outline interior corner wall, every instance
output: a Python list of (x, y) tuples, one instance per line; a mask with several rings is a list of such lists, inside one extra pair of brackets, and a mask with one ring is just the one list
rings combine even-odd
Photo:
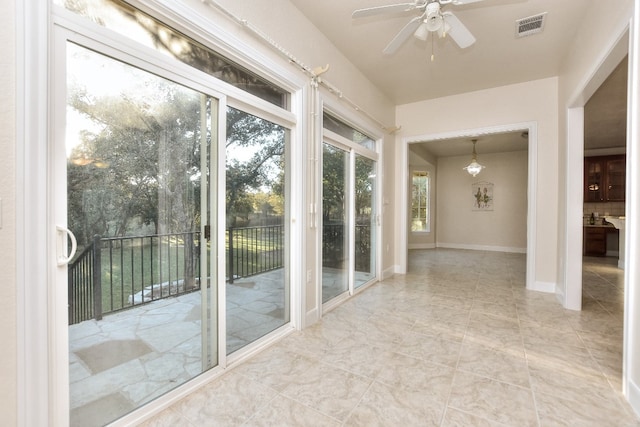
[[(470, 162), (470, 156), (441, 157), (438, 162), (437, 216), (438, 220), (437, 233), (438, 238), (437, 246), (470, 249), (525, 253), (527, 244), (527, 202), (528, 162), (527, 151), (510, 152), (478, 155), (478, 160), (486, 168), (475, 178), (462, 169)], [(478, 190), (482, 194), (489, 183), (493, 184), (492, 193), (493, 197), (491, 210), (477, 210), (475, 195)], [(477, 149), (481, 153), (481, 144)]]
[(12, 1), (0, 2), (0, 67), (3, 71), (0, 75), (0, 91), (3, 95), (3, 100), (0, 104), (0, 175), (0, 238), (2, 242), (0, 249), (1, 266), (0, 271), (0, 340), (0, 392), (0, 414), (2, 414), (2, 424), (8, 426), (17, 425), (17, 329), (16, 239), (16, 220), (15, 216), (16, 204), (16, 180), (15, 176), (16, 164), (16, 61), (15, 12), (16, 2)]
[[(398, 147), (404, 139), (414, 139), (419, 136), (454, 132), (528, 122), (537, 122), (537, 141), (530, 141), (530, 144), (537, 144), (536, 170), (532, 172), (536, 180), (536, 210), (534, 219), (536, 227), (535, 267), (534, 278), (537, 284), (555, 285), (557, 273), (557, 264), (558, 158), (558, 82), (556, 77), (489, 89), (403, 105), (396, 107), (396, 121), (402, 128), (396, 137)], [(398, 199), (396, 205), (399, 206), (400, 188), (396, 190)]]

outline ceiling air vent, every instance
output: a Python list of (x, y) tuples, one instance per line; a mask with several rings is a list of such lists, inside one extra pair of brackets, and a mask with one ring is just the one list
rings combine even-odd
[(545, 23), (547, 12), (546, 12), (530, 17), (520, 19), (516, 21), (516, 38), (523, 37), (539, 33), (543, 31)]

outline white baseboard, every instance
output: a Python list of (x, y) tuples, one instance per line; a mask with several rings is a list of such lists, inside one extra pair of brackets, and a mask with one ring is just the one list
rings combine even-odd
[(306, 313), (305, 318), (304, 328), (306, 328), (318, 322), (319, 320), (319, 312), (317, 308), (314, 308)]
[[(556, 293), (558, 290), (556, 284), (552, 282), (547, 282), (535, 281), (531, 286), (526, 289), (530, 290), (548, 293)], [(562, 295), (561, 297), (563, 299), (564, 299)]]
[(629, 378), (628, 383), (628, 390), (627, 399), (635, 413), (640, 417), (640, 387), (631, 380)]
[(470, 250), (489, 251), (497, 252), (520, 253), (526, 253), (526, 248), (512, 247), (493, 246), (483, 245), (475, 245), (463, 244), (449, 243), (437, 242), (437, 248), (462, 249)]
[(409, 244), (408, 247), (409, 250), (416, 249), (432, 249), (436, 248), (436, 244), (434, 243), (412, 243), (414, 244)]
[(394, 265), (390, 267), (389, 267), (382, 272), (382, 278), (380, 279), (384, 280), (387, 279), (391, 277), (395, 274), (399, 267), (400, 266)]

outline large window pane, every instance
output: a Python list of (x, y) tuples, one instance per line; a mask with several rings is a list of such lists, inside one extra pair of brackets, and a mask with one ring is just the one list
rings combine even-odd
[(337, 118), (325, 112), (323, 115), (323, 127), (357, 144), (365, 147), (371, 150), (375, 150), (375, 141), (371, 138), (363, 133), (355, 129), (351, 126)]
[(349, 153), (324, 142), (323, 147), (323, 197), (322, 220), (323, 225), (322, 242), (322, 299), (323, 303), (349, 290), (349, 239), (348, 216), (347, 212), (348, 200)]
[(288, 285), (286, 272), (287, 218), (286, 191), (287, 187), (286, 154), (289, 131), (281, 126), (234, 108), (227, 109), (226, 183), (227, 251), (226, 255), (227, 275), (227, 353), (231, 353), (289, 322)]
[(414, 171), (412, 174), (412, 180), (411, 231), (416, 232), (428, 232), (430, 228), (429, 215), (429, 195), (430, 181), (428, 172), (422, 171)]
[(191, 66), (282, 108), (288, 108), (288, 93), (271, 83), (197, 42), (176, 31), (123, 1), (117, 0), (54, 0), (55, 3), (96, 23), (126, 36), (139, 43), (177, 59)]
[(67, 113), (66, 117), (67, 181), (67, 224), (77, 237), (79, 251), (68, 267), (70, 417), (72, 425), (86, 427), (104, 425), (189, 380), (217, 363), (216, 305), (205, 311), (208, 295), (215, 295), (215, 285), (208, 289), (208, 278), (201, 260), (208, 258), (208, 244), (200, 232), (203, 221), (207, 221), (208, 202), (202, 203), (201, 194), (206, 193), (208, 169), (206, 152), (210, 150), (212, 133), (211, 120), (218, 101), (203, 94), (76, 45), (67, 43)]

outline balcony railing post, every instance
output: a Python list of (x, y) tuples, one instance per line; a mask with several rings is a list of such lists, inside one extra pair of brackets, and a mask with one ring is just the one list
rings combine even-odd
[(101, 256), (101, 236), (95, 235), (93, 241), (93, 294), (94, 316), (96, 320), (102, 320), (102, 279)]
[(229, 283), (233, 283), (234, 281), (234, 256), (233, 233), (233, 227), (229, 227), (228, 229), (229, 251), (228, 261), (229, 265), (228, 269), (229, 273)]

